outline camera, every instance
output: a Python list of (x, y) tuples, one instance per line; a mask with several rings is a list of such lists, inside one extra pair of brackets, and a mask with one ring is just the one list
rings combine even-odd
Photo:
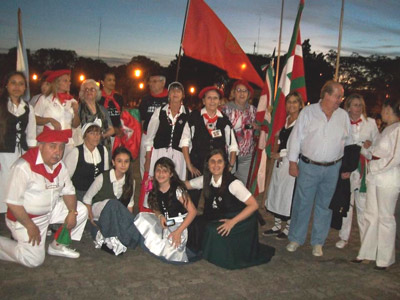
[(175, 220), (173, 219), (166, 219), (166, 225), (169, 227), (175, 225)]
[(245, 127), (245, 129), (253, 129), (253, 128), (252, 124), (246, 124)]

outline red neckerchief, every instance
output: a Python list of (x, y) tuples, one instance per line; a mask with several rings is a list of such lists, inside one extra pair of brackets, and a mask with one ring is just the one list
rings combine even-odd
[(354, 121), (350, 119), (351, 123), (351, 125), (357, 125), (357, 127), (359, 123), (363, 121), (362, 120), (361, 118), (356, 121)]
[(150, 91), (150, 95), (155, 98), (160, 98), (167, 97), (168, 95), (168, 91), (169, 90), (165, 89), (160, 93), (155, 95), (156, 94), (152, 94)]
[(63, 104), (67, 101), (73, 99), (73, 96), (68, 93), (57, 93), (57, 97), (59, 100), (61, 104)]
[(207, 126), (206, 126), (208, 131), (210, 134), (211, 135), (212, 130), (213, 132), (213, 128), (212, 124), (213, 124), (217, 121), (218, 117), (217, 113), (215, 116), (211, 118), (207, 113), (205, 113), (202, 115), (207, 121)]
[(62, 167), (61, 163), (54, 169), (53, 173), (51, 173), (47, 172), (43, 163), (39, 164), (35, 164), (38, 156), (39, 151), (39, 147), (29, 149), (23, 156), (22, 154), (22, 158), (28, 162), (32, 171), (43, 176), (51, 182), (55, 181), (54, 180), (58, 175)]
[(116, 90), (112, 90), (110, 94), (111, 95), (107, 95), (103, 88), (102, 92), (102, 96), (105, 98), (104, 107), (107, 108), (109, 107), (109, 103), (111, 100), (114, 104), (119, 113), (121, 110), (121, 109), (119, 105), (115, 99), (114, 97), (115, 91)]

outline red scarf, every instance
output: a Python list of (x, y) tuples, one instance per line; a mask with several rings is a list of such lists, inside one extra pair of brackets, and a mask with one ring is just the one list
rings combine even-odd
[(119, 113), (121, 111), (120, 107), (116, 100), (114, 98), (115, 90), (112, 90), (110, 94), (111, 95), (107, 95), (103, 88), (102, 93), (102, 97), (104, 97), (105, 98), (104, 107), (107, 108), (109, 107), (109, 103), (111, 100), (114, 104)]
[(150, 92), (150, 95), (155, 98), (160, 98), (167, 97), (168, 95), (168, 91), (169, 90), (165, 89), (160, 93), (158, 94), (154, 94)]
[(54, 180), (58, 175), (62, 167), (61, 163), (54, 169), (53, 173), (48, 173), (43, 163), (39, 164), (35, 164), (39, 153), (39, 147), (29, 149), (23, 156), (22, 154), (22, 158), (28, 162), (32, 171), (43, 176), (51, 182), (55, 181)]
[(211, 128), (210, 124), (212, 124), (216, 122), (218, 118), (218, 115), (217, 114), (213, 117), (212, 118), (206, 113), (205, 112), (202, 116), (207, 120), (207, 126), (206, 126), (208, 131), (210, 134), (211, 136), (211, 133), (214, 129), (213, 125)]
[(357, 125), (357, 127), (359, 123), (363, 121), (362, 120), (361, 118), (356, 121), (354, 121), (350, 119), (351, 123), (351, 125)]
[(68, 93), (57, 93), (57, 97), (59, 100), (61, 104), (63, 104), (67, 101), (73, 99), (73, 96)]

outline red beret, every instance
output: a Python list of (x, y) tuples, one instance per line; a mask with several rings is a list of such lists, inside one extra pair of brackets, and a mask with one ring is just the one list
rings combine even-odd
[(46, 126), (44, 126), (43, 132), (39, 134), (36, 138), (38, 142), (51, 143), (57, 142), (68, 143), (68, 139), (72, 137), (72, 131), (71, 129), (61, 130), (53, 130)]
[(232, 88), (234, 89), (240, 84), (245, 86), (248, 90), (250, 94), (250, 97), (253, 96), (254, 90), (251, 86), (248, 81), (244, 80), (240, 79), (242, 80), (238, 80), (234, 83)]
[(206, 92), (207, 93), (209, 91), (213, 90), (217, 92), (219, 95), (221, 99), (224, 95), (223, 91), (217, 87), (215, 86), (209, 86), (204, 88), (200, 91), (200, 92), (198, 96), (201, 100), (204, 96)]
[(65, 69), (62, 70), (50, 71), (51, 73), (47, 76), (46, 81), (50, 83), (51, 83), (57, 78), (61, 76), (66, 74), (69, 75), (71, 74), (71, 70)]

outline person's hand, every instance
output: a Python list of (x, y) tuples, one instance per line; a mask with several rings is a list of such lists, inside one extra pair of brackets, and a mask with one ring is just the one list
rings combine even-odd
[(280, 154), (276, 152), (271, 152), (271, 158), (275, 160), (276, 160), (280, 158)]
[(231, 230), (235, 225), (234, 221), (231, 220), (233, 219), (222, 219), (218, 221), (224, 223), (218, 227), (217, 228), (217, 232), (222, 236), (228, 236)]
[(176, 248), (178, 248), (181, 244), (181, 232), (180, 232), (177, 230), (173, 231), (175, 232), (170, 233), (170, 234), (167, 238), (172, 240), (172, 245)]
[(88, 208), (88, 218), (91, 224), (95, 226), (96, 228), (97, 226), (97, 225), (94, 221), (93, 213), (92, 210), (91, 206), (87, 206)]
[(254, 130), (260, 130), (261, 128), (262, 127), (255, 122), (254, 122), (251, 124)]
[(52, 118), (50, 120), (51, 125), (54, 127), (54, 130), (61, 130), (62, 128), (61, 129), (61, 124), (56, 120)]
[(341, 178), (345, 180), (345, 179), (349, 179), (351, 174), (350, 172), (345, 172), (341, 173)]
[(124, 135), (125, 134), (122, 128), (118, 127), (114, 127), (115, 134), (114, 132), (114, 134), (119, 137), (122, 138)]
[(39, 228), (32, 222), (31, 224), (30, 224), (26, 227), (29, 239), (28, 242), (33, 244), (32, 245), (32, 246), (39, 245), (41, 241), (41, 237)]
[(201, 175), (201, 172), (195, 167), (191, 164), (190, 163), (187, 167), (193, 178), (196, 177), (197, 177)]
[(297, 177), (299, 175), (299, 171), (297, 163), (295, 162), (290, 161), (289, 164), (289, 175), (294, 176), (292, 177)]
[(165, 229), (169, 226), (166, 225), (166, 219), (164, 215), (162, 214), (158, 216), (160, 221), (160, 223), (163, 229)]
[(76, 225), (77, 221), (76, 222), (77, 212), (75, 210), (74, 211), (70, 211), (67, 216), (65, 220), (65, 223), (68, 230), (69, 230), (73, 229)]
[(372, 144), (373, 143), (369, 140), (366, 140), (363, 144), (363, 148), (368, 149)]

